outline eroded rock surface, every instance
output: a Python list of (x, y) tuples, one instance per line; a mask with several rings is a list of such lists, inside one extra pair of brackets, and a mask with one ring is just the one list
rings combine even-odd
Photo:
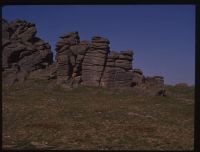
[[(52, 54), (50, 45), (39, 38), (35, 36), (37, 31), (35, 25), (26, 21), (16, 19), (18, 20), (11, 21), (10, 23), (5, 20), (2, 20), (2, 55), (2, 60), (3, 80), (4, 84), (9, 86), (18, 81), (23, 81), (29, 73), (35, 70), (44, 68), (51, 64), (52, 64), (53, 60), (53, 54)], [(12, 79), (9, 78), (12, 77)]]
[(82, 76), (82, 63), (86, 53), (89, 48), (90, 43), (87, 41), (81, 41), (80, 43), (80, 39), (78, 33), (79, 32), (72, 32), (65, 35), (61, 36), (56, 45), (56, 50), (57, 52), (56, 57), (57, 71), (56, 76), (57, 74), (57, 82), (58, 84), (62, 84), (64, 83), (70, 85), (77, 85), (81, 83), (82, 81), (81, 74)]
[(96, 86), (100, 86), (100, 84), (105, 68), (107, 58), (109, 51), (109, 43), (110, 43), (108, 39), (97, 36), (94, 36), (92, 39), (90, 48), (88, 50), (85, 55), (82, 65), (82, 75), (83, 85)]
[(115, 51), (111, 51), (109, 55), (108, 56), (105, 69), (101, 83), (101, 86), (106, 87), (113, 87), (117, 88), (122, 87), (130, 87), (132, 82), (132, 74), (131, 70), (132, 68), (133, 52), (131, 51), (123, 51), (119, 52)]

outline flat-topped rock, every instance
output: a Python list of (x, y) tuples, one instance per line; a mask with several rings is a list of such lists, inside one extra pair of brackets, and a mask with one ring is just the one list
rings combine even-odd
[(82, 64), (82, 80), (83, 80), (82, 84), (85, 85), (99, 86), (105, 69), (107, 57), (109, 52), (109, 40), (105, 38), (97, 36), (92, 37), (91, 46), (87, 51)]
[(133, 71), (134, 73), (138, 73), (138, 74), (142, 75), (143, 73), (141, 69), (134, 69)]
[(93, 36), (92, 39), (92, 43), (101, 43), (110, 44), (110, 41), (106, 38), (105, 38), (98, 36)]
[(120, 54), (124, 55), (133, 56), (134, 54), (132, 50), (128, 50), (126, 51), (120, 51)]

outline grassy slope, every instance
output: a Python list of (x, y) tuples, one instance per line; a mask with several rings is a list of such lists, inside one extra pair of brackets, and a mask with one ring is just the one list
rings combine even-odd
[(187, 88), (167, 87), (168, 97), (151, 96), (145, 95), (133, 90), (120, 91), (97, 88), (86, 88), (82, 87), (67, 91), (60, 88), (55, 88), (51, 90), (44, 89), (48, 82), (42, 81), (28, 81), (24, 84), (15, 86), (11, 89), (7, 90), (3, 90), (3, 147), (13, 149), (110, 149), (159, 150), (189, 150), (193, 149), (194, 115), (194, 88)]

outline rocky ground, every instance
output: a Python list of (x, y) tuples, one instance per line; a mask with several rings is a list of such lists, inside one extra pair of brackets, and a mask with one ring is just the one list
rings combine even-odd
[(194, 142), (194, 88), (183, 85), (173, 86), (166, 86), (167, 96), (154, 96), (134, 88), (123, 90), (115, 90), (106, 88), (82, 87), (71, 89), (64, 89), (58, 86), (53, 88), (48, 88), (49, 81), (45, 80), (36, 80), (32, 79), (20, 84), (16, 83), (10, 88), (3, 89), (3, 131), (2, 136), (4, 149), (62, 149), (66, 150), (73, 149), (97, 149), (101, 150), (112, 149), (120, 150), (120, 149), (143, 150), (192, 150)]

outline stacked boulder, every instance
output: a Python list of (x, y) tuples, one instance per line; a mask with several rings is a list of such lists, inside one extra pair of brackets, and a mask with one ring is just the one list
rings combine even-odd
[(70, 48), (72, 45), (72, 47), (78, 45), (80, 39), (77, 32), (74, 32), (67, 34), (60, 37), (60, 38), (56, 44), (56, 48), (57, 54), (56, 53), (57, 71), (57, 77), (58, 83), (63, 83), (65, 81), (69, 80), (72, 75), (72, 70), (75, 63), (75, 58)]
[(101, 84), (102, 87), (114, 87), (115, 85), (116, 70), (117, 70), (115, 66), (115, 62), (119, 55), (119, 52), (112, 51), (108, 54), (106, 63), (105, 67), (106, 66), (102, 77)]
[(166, 91), (164, 87), (164, 78), (161, 76), (155, 76), (151, 77), (146, 77), (145, 80), (145, 85), (148, 90), (152, 90), (150, 91), (154, 94), (152, 95), (166, 96)]
[(151, 94), (156, 95), (160, 95), (165, 96), (166, 94), (164, 87), (164, 78), (161, 76), (155, 76), (151, 77), (147, 76), (147, 77), (144, 76), (142, 71), (139, 69), (134, 69), (133, 71), (132, 84), (131, 86), (135, 88), (142, 89), (143, 91), (145, 90), (149, 92)]
[(77, 86), (81, 84), (82, 80), (82, 64), (84, 60), (86, 53), (88, 50), (90, 46), (90, 42), (85, 40), (83, 41), (81, 41), (76, 47), (72, 48), (71, 47), (72, 53), (73, 51), (75, 55), (76, 53), (75, 58), (75, 65), (73, 66), (72, 73), (72, 84), (73, 86)]
[[(53, 55), (50, 49), (50, 45), (39, 38), (35, 36), (37, 31), (35, 26), (36, 25), (25, 21), (17, 19), (18, 20), (11, 21), (9, 24), (6, 20), (2, 20), (2, 55), (3, 63), (2, 61), (3, 78), (3, 82), (7, 86), (11, 86), (14, 82), (18, 81), (22, 81), (26, 78), (29, 73), (35, 70), (45, 68), (53, 62)], [(11, 81), (9, 77), (13, 77)]]
[(140, 86), (144, 83), (145, 79), (145, 78), (142, 71), (139, 69), (134, 69), (133, 72), (132, 83), (132, 87), (136, 86)]
[(131, 51), (120, 51), (122, 52), (111, 51), (109, 55), (108, 56), (104, 73), (102, 78), (101, 85), (103, 87), (116, 87), (114, 88), (123, 87), (130, 87), (132, 82), (132, 74), (131, 70), (132, 68), (133, 52)]
[(151, 87), (158, 88), (163, 88), (164, 86), (164, 77), (160, 76), (154, 76), (152, 77), (146, 77), (145, 80), (145, 84), (146, 84), (148, 88), (153, 88)]
[(130, 87), (132, 82), (132, 70), (133, 51), (126, 51), (116, 52), (114, 51), (110, 52), (109, 47), (109, 40), (105, 38), (97, 36), (93, 36), (91, 43), (88, 41), (81, 41), (80, 43), (80, 38), (77, 32), (72, 32), (65, 35), (61, 36), (56, 45), (56, 50), (57, 52), (56, 57), (57, 73), (56, 75), (58, 84), (66, 84), (69, 86), (74, 86), (83, 85), (87, 86), (118, 87)]
[(83, 82), (82, 84), (87, 86), (100, 86), (100, 84), (105, 68), (107, 58), (109, 51), (109, 43), (110, 43), (108, 39), (97, 36), (94, 36), (92, 39), (91, 45), (86, 54), (83, 61), (82, 66), (82, 78)]
[(162, 96), (166, 96), (166, 92), (164, 86), (164, 78), (162, 76), (158, 76), (148, 77), (150, 76), (145, 77), (140, 69), (134, 69), (133, 72), (133, 74), (132, 87), (140, 89), (143, 89), (141, 90), (149, 93), (149, 94)]
[(73, 85), (74, 83), (77, 84), (81, 83), (82, 66), (81, 66), (85, 55), (87, 50), (89, 47), (89, 42), (87, 41), (81, 41), (80, 43), (80, 38), (78, 34), (78, 32), (72, 32), (65, 35), (61, 36), (56, 45), (56, 49), (57, 53), (56, 55), (57, 73), (56, 72), (57, 79), (57, 83), (60, 84), (67, 83), (65, 84)]

